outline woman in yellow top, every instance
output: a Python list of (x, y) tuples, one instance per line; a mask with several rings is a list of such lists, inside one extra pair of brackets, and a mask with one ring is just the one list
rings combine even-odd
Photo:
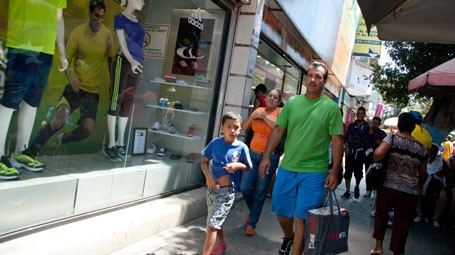
[(269, 184), (278, 166), (280, 155), (279, 151), (272, 153), (270, 157), (271, 163), (269, 172), (265, 173), (260, 173), (259, 166), (270, 135), (275, 125), (275, 121), (282, 109), (277, 107), (281, 101), (281, 93), (275, 89), (271, 89), (267, 94), (265, 99), (266, 107), (258, 107), (246, 120), (242, 122), (242, 130), (248, 130), (251, 126), (254, 134), (250, 144), (250, 154), (253, 166), (251, 171), (242, 173), (242, 177), (240, 187), (244, 199), (251, 213), (245, 218), (246, 227), (245, 234), (249, 236), (254, 235), (254, 230), (259, 219), (266, 197)]

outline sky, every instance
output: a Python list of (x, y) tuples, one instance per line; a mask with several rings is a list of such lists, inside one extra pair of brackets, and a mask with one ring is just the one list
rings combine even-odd
[(379, 63), (381, 66), (385, 65), (385, 63), (389, 62), (393, 62), (392, 61), (390, 57), (387, 52), (387, 48), (386, 50), (384, 43), (382, 43), (381, 48), (381, 53), (379, 61)]

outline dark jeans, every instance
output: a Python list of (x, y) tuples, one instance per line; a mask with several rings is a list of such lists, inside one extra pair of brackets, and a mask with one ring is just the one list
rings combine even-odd
[(259, 172), (259, 165), (262, 159), (262, 153), (257, 152), (250, 150), (250, 154), (253, 166), (251, 170), (249, 171), (242, 172), (242, 177), (240, 187), (243, 197), (250, 211), (250, 218), (247, 224), (255, 228), (257, 223), (259, 220), (266, 197), (269, 184), (278, 167), (280, 155), (279, 153), (272, 153), (270, 156), (270, 165), (269, 172), (262, 179)]
[(394, 216), (390, 246), (390, 250), (397, 253), (404, 254), (406, 242), (410, 227), (415, 216), (418, 196), (396, 190), (390, 188), (384, 187), (378, 191), (378, 195), (376, 199), (375, 214), (373, 238), (383, 241), (389, 218), (389, 212), (391, 208), (394, 208)]

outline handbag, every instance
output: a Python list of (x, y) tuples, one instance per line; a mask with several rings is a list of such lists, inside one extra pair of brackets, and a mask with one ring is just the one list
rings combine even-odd
[[(348, 251), (348, 234), (350, 217), (346, 209), (340, 207), (334, 191), (329, 188), (324, 195), (321, 200), (328, 198), (328, 206), (323, 207), (316, 209), (310, 210), (307, 212), (307, 216), (304, 242), (305, 240), (304, 253), (306, 255), (328, 255), (337, 254)], [(335, 198), (336, 206), (333, 203), (333, 198)]]
[[(372, 187), (372, 189), (376, 190), (380, 189), (383, 185), (387, 171), (387, 167), (390, 154), (390, 150), (389, 150), (382, 160), (372, 163), (367, 170), (365, 178), (367, 183)], [(392, 134), (392, 146), (394, 140), (395, 134)]]

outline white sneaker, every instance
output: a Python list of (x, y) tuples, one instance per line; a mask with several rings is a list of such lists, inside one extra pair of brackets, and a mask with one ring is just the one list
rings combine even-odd
[(414, 222), (418, 223), (422, 221), (422, 217), (421, 216), (417, 216), (414, 218)]
[(156, 150), (156, 145), (152, 144), (151, 145), (147, 150), (147, 153), (150, 154), (154, 154)]
[(161, 125), (157, 120), (152, 127), (152, 130), (159, 130), (161, 127)]
[(370, 197), (371, 195), (371, 191), (369, 191), (367, 190), (364, 195), (364, 197)]
[(441, 226), (440, 225), (438, 221), (439, 220), (433, 220), (433, 226), (437, 228)]

